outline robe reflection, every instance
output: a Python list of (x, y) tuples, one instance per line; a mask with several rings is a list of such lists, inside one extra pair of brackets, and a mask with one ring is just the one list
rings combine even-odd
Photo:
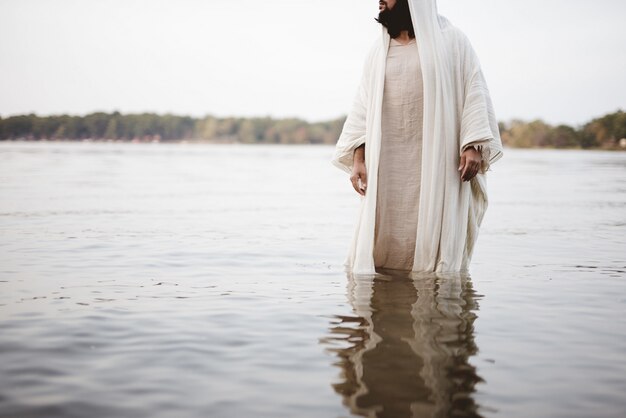
[(340, 360), (336, 363), (342, 370), (341, 382), (333, 385), (353, 414), (368, 417), (479, 417), (478, 408), (472, 397), (476, 383), (482, 381), (468, 359), (477, 352), (473, 334), (473, 325), (478, 307), (470, 279), (466, 274), (420, 273), (406, 273), (402, 275), (354, 275), (348, 272), (348, 297), (356, 316), (336, 316), (330, 335), (322, 340), (328, 351), (335, 353)]

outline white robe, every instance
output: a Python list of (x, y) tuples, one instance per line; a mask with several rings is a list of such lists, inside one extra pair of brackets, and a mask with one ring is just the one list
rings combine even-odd
[[(422, 69), (424, 96), (422, 168), (420, 199), (415, 254), (412, 271), (460, 272), (468, 270), (479, 229), (488, 204), (486, 174), (492, 164), (502, 156), (502, 144), (492, 103), (479, 61), (467, 37), (444, 17), (438, 14), (435, 0), (409, 0)], [(377, 174), (381, 142), (381, 119), (386, 60), (390, 39), (386, 29), (382, 27), (382, 37), (372, 48), (366, 59), (360, 84), (355, 99), (335, 148), (331, 163), (348, 173), (352, 171), (354, 150), (365, 143), (365, 163), (367, 171), (367, 192), (361, 199), (361, 205), (348, 255), (344, 261), (345, 267), (354, 274), (376, 274), (373, 255), (376, 212)], [(471, 144), (483, 144), (483, 159), (481, 171), (468, 182), (462, 182), (458, 168), (462, 151)]]

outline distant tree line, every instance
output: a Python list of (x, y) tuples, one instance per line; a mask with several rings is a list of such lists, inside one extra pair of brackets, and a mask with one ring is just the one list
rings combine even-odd
[(220, 118), (209, 116), (198, 118), (168, 114), (160, 115), (153, 113), (128, 114), (96, 112), (83, 116), (56, 115), (48, 116), (38, 116), (34, 114), (22, 115), (0, 118), (0, 140), (89, 140), (154, 141), (164, 142), (186, 140), (196, 140), (253, 143), (301, 144), (315, 143), (330, 144), (335, 142), (346, 118), (326, 122), (312, 123), (296, 118), (285, 119), (261, 118)]
[(594, 119), (580, 127), (576, 128), (566, 125), (553, 126), (540, 120), (529, 122), (514, 120), (508, 123), (499, 123), (503, 144), (513, 147), (526, 148), (542, 147), (559, 148), (593, 148), (616, 149), (626, 149), (626, 112), (619, 111)]
[[(212, 116), (197, 118), (167, 114), (161, 115), (153, 113), (129, 114), (96, 112), (82, 116), (59, 115), (39, 116), (32, 114), (0, 118), (0, 140), (100, 140), (146, 142), (205, 141), (274, 144), (334, 144), (340, 134), (345, 118), (313, 123), (297, 118), (281, 119), (265, 118), (220, 118)], [(577, 128), (565, 125), (552, 126), (540, 120), (529, 122), (517, 120), (499, 124), (504, 144), (511, 147), (602, 148), (611, 149), (626, 148), (626, 113), (620, 110), (593, 120)]]

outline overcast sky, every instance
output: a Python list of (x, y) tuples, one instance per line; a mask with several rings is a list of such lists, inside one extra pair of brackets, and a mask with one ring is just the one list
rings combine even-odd
[[(151, 112), (191, 115), (300, 117), (312, 121), (334, 118), (346, 114), (355, 92), (365, 54), (381, 32), (373, 18), (378, 14), (378, 0), (0, 0), (0, 116), (34, 112), (40, 115), (66, 113), (83, 115), (94, 111)], [(541, 118), (549, 122), (577, 124), (626, 106), (626, 0), (439, 0), (439, 11), (467, 34), (479, 54), (499, 120)]]

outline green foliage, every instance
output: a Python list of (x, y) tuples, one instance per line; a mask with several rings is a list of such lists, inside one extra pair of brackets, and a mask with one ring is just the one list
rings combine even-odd
[(57, 115), (40, 117), (33, 114), (14, 116), (4, 119), (0, 118), (0, 140), (24, 139), (29, 140), (87, 140), (158, 141), (198, 140), (228, 142), (294, 144), (320, 143), (334, 144), (339, 136), (345, 118), (324, 122), (312, 123), (296, 118), (285, 119), (261, 118), (218, 118), (208, 115), (199, 119), (169, 114), (159, 115), (152, 113), (131, 114), (123, 115), (116, 111), (110, 114), (98, 112), (82, 116)]
[(621, 138), (626, 138), (626, 112), (620, 111), (597, 118), (586, 124), (582, 129), (583, 143), (583, 147), (603, 146), (608, 148), (617, 147)]
[[(150, 141), (173, 141), (186, 140), (251, 143), (296, 144), (333, 144), (337, 141), (346, 117), (329, 121), (312, 123), (298, 118), (274, 119), (269, 117), (247, 118), (218, 118), (210, 115), (200, 118), (195, 118), (170, 114), (159, 115), (154, 113), (125, 114), (116, 111), (112, 113), (96, 112), (83, 116), (55, 115), (42, 117), (31, 114), (0, 118), (0, 140), (24, 139), (29, 140), (87, 140)], [(508, 123), (500, 122), (499, 126), (504, 144), (512, 147), (603, 148), (620, 148), (620, 139), (626, 138), (626, 112), (620, 111), (597, 118), (577, 129), (566, 125), (552, 126), (540, 120), (528, 122), (514, 120)]]
[(507, 124), (501, 122), (499, 126), (503, 143), (508, 146), (521, 148), (538, 147), (565, 148), (596, 148), (613, 149), (620, 148), (620, 139), (626, 138), (626, 113), (618, 109), (618, 111), (593, 120), (578, 129), (565, 125), (552, 126), (540, 120), (529, 122), (514, 120)]

